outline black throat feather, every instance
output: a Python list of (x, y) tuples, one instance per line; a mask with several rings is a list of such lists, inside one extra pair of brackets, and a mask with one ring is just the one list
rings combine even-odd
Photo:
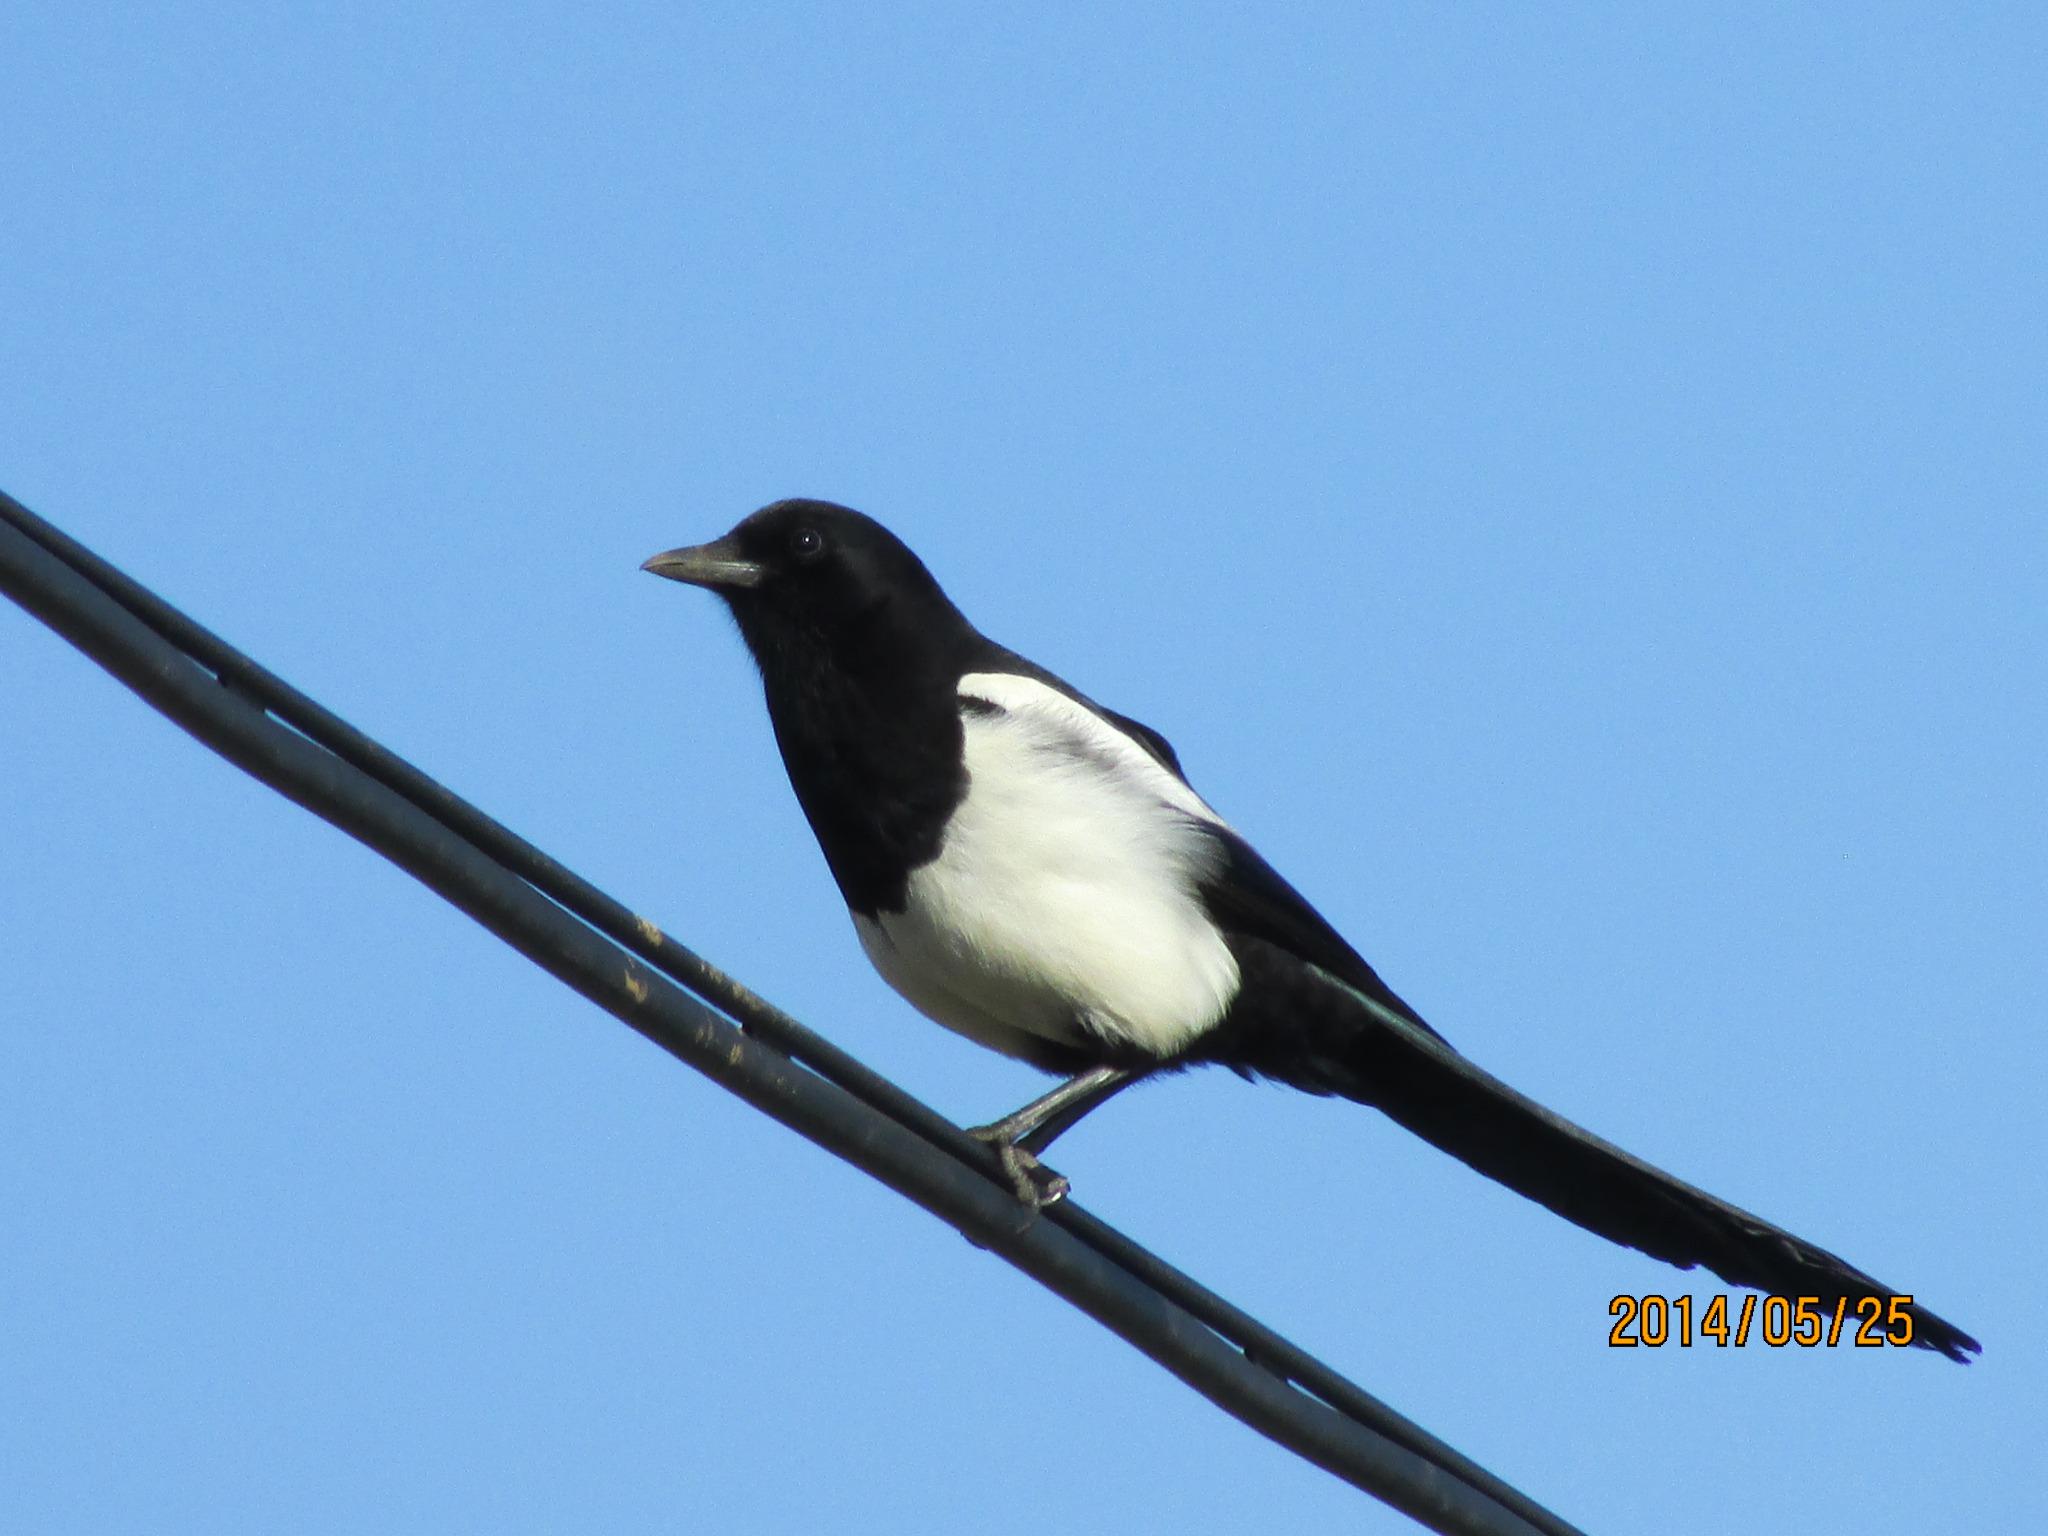
[(829, 630), (803, 615), (757, 613), (743, 602), (733, 604), (736, 621), (759, 669), (774, 732), (794, 790), (850, 910), (865, 916), (904, 909), (909, 873), (937, 857), (947, 821), (968, 790), (956, 686), (987, 644), (948, 604), (944, 615), (917, 614), (897, 598), (885, 598), (853, 615), (834, 615)]

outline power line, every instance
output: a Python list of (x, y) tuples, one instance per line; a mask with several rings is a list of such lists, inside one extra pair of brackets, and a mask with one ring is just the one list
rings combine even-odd
[(0, 589), (205, 745), (392, 861), (591, 1001), (751, 1104), (897, 1190), (1077, 1306), (1248, 1425), (1436, 1531), (1455, 1536), (1580, 1536), (1573, 1527), (1070, 1200), (1033, 1214), (1014, 1199), (989, 1148), (316, 703), (1, 492)]

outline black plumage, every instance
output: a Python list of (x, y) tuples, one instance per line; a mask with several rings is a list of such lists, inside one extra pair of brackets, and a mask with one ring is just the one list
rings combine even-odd
[[(765, 507), (716, 542), (654, 557), (648, 570), (716, 590), (727, 602), (758, 668), (787, 773), (873, 963), (919, 1009), (975, 1040), (1073, 1080), (980, 1133), (996, 1146), (1022, 1198), (1053, 1199), (1066, 1187), (1034, 1154), (1080, 1115), (1138, 1077), (1206, 1063), (1370, 1105), (1467, 1164), (1591, 1231), (1685, 1269), (1701, 1264), (1731, 1283), (1830, 1304), (1893, 1292), (1845, 1261), (1635, 1158), (1517, 1093), (1452, 1049), (1260, 855), (1192, 790), (1167, 739), (978, 633), (914, 554), (872, 519), (828, 503), (798, 500)], [(1915, 1343), (1963, 1361), (1977, 1341), (1915, 1304)]]

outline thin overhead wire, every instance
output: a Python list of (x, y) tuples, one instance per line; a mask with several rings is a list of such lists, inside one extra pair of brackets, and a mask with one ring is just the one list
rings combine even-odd
[(0, 492), (0, 589), (208, 747), (392, 861), (585, 997), (750, 1104), (905, 1195), (1101, 1322), (1231, 1414), (1298, 1454), (1446, 1536), (1580, 1536), (1572, 1526), (1069, 1199), (1034, 1214), (1014, 1199), (988, 1147), (238, 651), (5, 494)]

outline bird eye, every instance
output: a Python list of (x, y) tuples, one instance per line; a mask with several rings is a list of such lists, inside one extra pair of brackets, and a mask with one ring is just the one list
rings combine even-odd
[(823, 552), (824, 539), (817, 529), (810, 527), (800, 527), (791, 534), (788, 547), (796, 558), (807, 561), (815, 558)]

